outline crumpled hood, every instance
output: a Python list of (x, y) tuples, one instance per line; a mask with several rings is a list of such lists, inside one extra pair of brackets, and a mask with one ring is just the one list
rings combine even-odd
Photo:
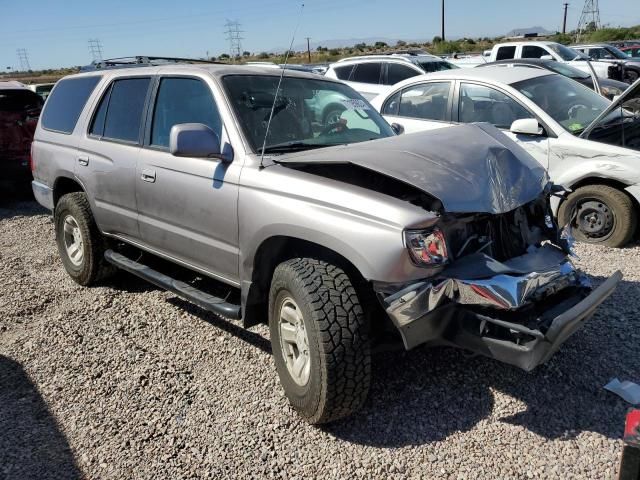
[(439, 199), (448, 213), (505, 213), (537, 198), (548, 183), (548, 177), (543, 167), (511, 139), (489, 124), (458, 125), (457, 126), (337, 147), (313, 150), (281, 156), (273, 160), (278, 163), (291, 164), (322, 163), (351, 163), (383, 174), (409, 184)]

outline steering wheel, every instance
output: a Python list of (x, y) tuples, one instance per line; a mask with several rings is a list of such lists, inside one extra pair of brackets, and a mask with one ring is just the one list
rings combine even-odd
[(581, 109), (587, 110), (587, 106), (580, 104), (579, 104), (572, 106), (568, 111), (568, 115), (570, 119), (576, 119), (578, 115), (578, 111)]
[(326, 135), (332, 133), (330, 132), (340, 133), (345, 130), (348, 130), (349, 128), (345, 122), (343, 122), (339, 121), (328, 125), (324, 127), (321, 131), (321, 135)]

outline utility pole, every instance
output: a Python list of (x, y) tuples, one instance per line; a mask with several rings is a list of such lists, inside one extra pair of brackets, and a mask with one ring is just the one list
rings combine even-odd
[(310, 37), (306, 37), (307, 43), (308, 59), (308, 63), (311, 63), (311, 59), (310, 44)]
[(227, 23), (224, 25), (227, 29), (225, 33), (227, 34), (227, 40), (229, 41), (231, 58), (234, 59), (241, 57), (242, 53), (242, 49), (241, 42), (244, 39), (241, 36), (242, 30), (240, 30), (240, 24), (237, 20), (233, 21), (227, 19)]
[(88, 41), (89, 49), (90, 54), (91, 52), (92, 60), (95, 62), (100, 62), (103, 58), (101, 41), (98, 39), (89, 39)]
[(563, 26), (562, 33), (565, 34), (566, 32), (567, 15), (567, 11), (569, 3), (564, 3), (564, 13)]
[(441, 0), (441, 38), (444, 43), (445, 40), (445, 0)]
[(30, 63), (29, 64), (28, 54), (27, 50), (23, 48), (20, 48), (16, 50), (20, 65), (21, 70), (23, 71), (27, 71), (31, 70)]

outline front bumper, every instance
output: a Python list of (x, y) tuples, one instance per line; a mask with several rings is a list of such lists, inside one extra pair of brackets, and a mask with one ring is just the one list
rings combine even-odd
[[(613, 292), (623, 275), (618, 271), (592, 292), (586, 277), (565, 258), (554, 257), (545, 252), (541, 256), (537, 252), (519, 257), (515, 263), (505, 262), (497, 270), (507, 267), (507, 272), (479, 279), (441, 278), (434, 282), (417, 283), (383, 299), (383, 305), (402, 337), (406, 349), (410, 349), (422, 344), (457, 346), (519, 367), (528, 371), (547, 361), (566, 339), (583, 325), (596, 309)], [(536, 265), (535, 255), (546, 257), (546, 264), (537, 264), (539, 268), (526, 273), (508, 270), (515, 265)]]

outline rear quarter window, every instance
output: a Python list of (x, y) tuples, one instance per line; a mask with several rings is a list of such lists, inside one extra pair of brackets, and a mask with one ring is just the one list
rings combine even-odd
[(100, 80), (101, 76), (87, 76), (60, 80), (56, 85), (49, 97), (41, 117), (41, 124), (44, 129), (70, 134), (74, 129), (84, 105)]

